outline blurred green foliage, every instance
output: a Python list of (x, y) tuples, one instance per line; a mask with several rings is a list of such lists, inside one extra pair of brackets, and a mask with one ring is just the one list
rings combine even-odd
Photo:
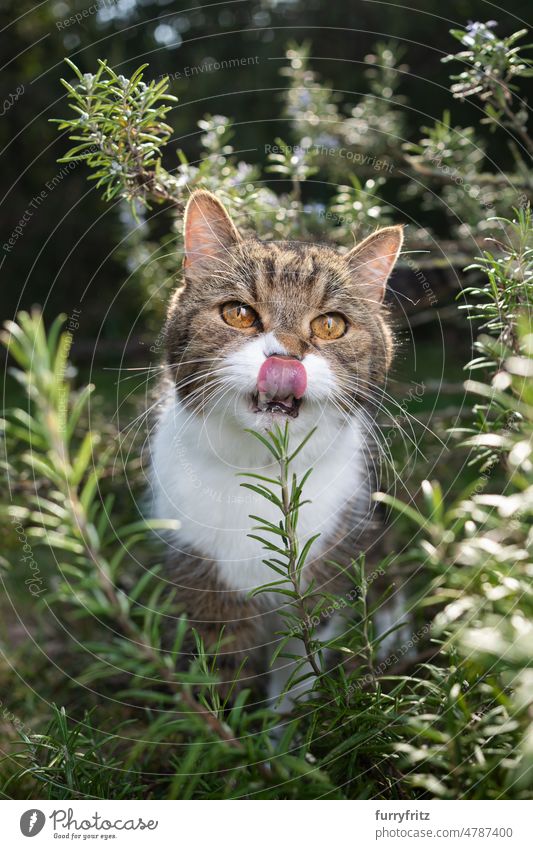
[[(0, 5), (3, 51), (2, 100), (16, 97), (0, 126), (6, 201), (0, 206), (0, 227), (4, 244), (29, 208), (23, 236), (5, 256), (2, 275), (16, 284), (5, 287), (4, 309), (11, 318), (16, 308), (41, 303), (52, 316), (61, 311), (69, 313), (87, 290), (83, 308), (82, 334), (90, 338), (101, 323), (103, 309), (109, 307), (100, 331), (104, 340), (126, 334), (142, 305), (132, 286), (122, 289), (116, 282), (125, 280), (131, 270), (131, 248), (121, 249), (122, 239), (132, 233), (133, 223), (118, 204), (103, 208), (94, 185), (88, 189), (82, 167), (57, 166), (67, 147), (47, 119), (65, 117), (65, 96), (57, 82), (64, 70), (63, 57), (70, 57), (84, 73), (95, 73), (100, 57), (126, 78), (143, 62), (150, 62), (150, 80), (169, 74), (170, 92), (180, 100), (168, 117), (174, 133), (162, 164), (172, 173), (176, 167), (175, 147), (183, 149), (192, 168), (197, 165), (204, 131), (197, 125), (206, 113), (230, 115), (234, 126), (234, 146), (253, 167), (265, 165), (264, 148), (279, 137), (291, 141), (291, 114), (283, 115), (284, 92), (291, 79), (281, 75), (288, 40), (308, 44), (311, 67), (334, 88), (322, 94), (324, 117), (330, 109), (353, 108), (348, 125), (351, 144), (357, 144), (362, 130), (371, 141), (372, 155), (379, 159), (382, 145), (401, 143), (393, 137), (399, 129), (400, 140), (418, 142), (418, 124), (437, 122), (448, 108), (464, 127), (479, 123), (478, 105), (455, 102), (447, 84), (447, 69), (438, 60), (450, 51), (449, 24), (439, 19), (440, 5), (426, 2), (407, 14), (402, 5), (388, 4), (385, 31), (400, 47), (400, 74), (393, 70), (399, 52), (373, 51), (384, 29), (383, 8), (371, 3), (326, 4), (321, 0), (276, 2), (249, 0), (244, 3), (214, 6), (132, 0), (128, 3), (89, 4), (83, 0), (61, 0), (42, 4), (4, 0)], [(454, 0), (445, 8), (448, 19), (461, 22), (485, 16), (478, 0)], [(489, 158), (505, 169), (514, 168), (505, 139), (498, 135), (489, 140)], [(500, 14), (498, 31), (505, 34), (517, 30), (513, 15), (522, 15), (523, 3), (512, 0)], [(157, 242), (172, 229), (168, 213), (159, 212), (148, 225)], [(256, 191), (276, 175), (256, 172), (249, 175)], [(369, 57), (384, 57), (389, 85), (383, 90), (377, 60)], [(208, 71), (209, 63), (245, 59), (246, 63)], [(327, 202), (325, 191), (303, 191), (305, 200)], [(44, 191), (46, 197), (37, 210), (30, 207), (31, 200)], [(349, 170), (362, 182), (367, 178), (353, 161)], [(410, 209), (419, 218), (419, 197), (414, 197)], [(396, 188), (393, 183), (385, 201), (395, 201)], [(438, 211), (427, 209), (428, 222), (439, 217)], [(320, 230), (320, 217), (310, 235)]]
[[(528, 131), (520, 104), (531, 72), (508, 8), (499, 28), (475, 22), (456, 32), (463, 67), (450, 92), (439, 58), (449, 53), (451, 38), (432, 25), (433, 45), (427, 46), (428, 8), (407, 16), (403, 7), (388, 6), (388, 29), (397, 42), (379, 40), (381, 9), (373, 4), (326, 7), (320, 2), (301, 4), (252, 2), (229, 8), (198, 7), (187, 15), (157, 3), (106, 4), (98, 13), (68, 20), (84, 6), (60, 1), (35, 7), (5, 2), (0, 7), (10, 17), (13, 57), (6, 75), (10, 123), (6, 173), (20, 175), (1, 214), (6, 234), (31, 210), (1, 269), (15, 280), (13, 302), (43, 301), (46, 317), (60, 305), (71, 317), (44, 322), (39, 311), (21, 312), (3, 334), (23, 395), (2, 420), (6, 450), (2, 465), (12, 498), (2, 514), (7, 548), (0, 562), (10, 597), (24, 614), (25, 632), (9, 607), (5, 612), (5, 658), (0, 675), (10, 699), (6, 738), (11, 748), (1, 767), (4, 794), (24, 797), (287, 798), (531, 798), (533, 782), (531, 639), (531, 521), (533, 509), (532, 241)], [(175, 601), (158, 577), (161, 554), (135, 504), (145, 482), (137, 417), (120, 432), (91, 387), (78, 380), (73, 366), (80, 322), (91, 336), (124, 277), (129, 283), (106, 317), (98, 346), (140, 324), (157, 330), (164, 302), (176, 280), (180, 238), (174, 227), (189, 189), (204, 185), (220, 194), (241, 225), (268, 237), (326, 238), (347, 247), (356, 233), (413, 211), (412, 245), (423, 248), (446, 232), (452, 249), (466, 250), (477, 277), (462, 294), (476, 337), (474, 358), (467, 366), (471, 408), (435, 417), (395, 400), (380, 426), (388, 428), (397, 493), (377, 496), (390, 509), (393, 554), (380, 565), (390, 580), (407, 586), (413, 613), (413, 631), (382, 661), (363, 563), (343, 564), (352, 571), (354, 626), (337, 647), (350, 662), (324, 676), (320, 660), (322, 648), (311, 632), (300, 631), (314, 665), (311, 699), (298, 704), (274, 743), (275, 713), (256, 704), (246, 690), (231, 700), (217, 688), (216, 658), (199, 642), (189, 669), (176, 668), (188, 623), (174, 618), (170, 651), (166, 631)], [(302, 619), (294, 523), (302, 490), (289, 491), (288, 448), (281, 433), (271, 439), (280, 461), (282, 527), (276, 531), (289, 581), (290, 629)], [(30, 591), (20, 582), (20, 545), (40, 552)], [(66, 99), (53, 99), (64, 51), (70, 54)], [(210, 72), (214, 59), (254, 58), (254, 62)], [(476, 17), (478, 3), (456, 2), (448, 14)], [(350, 63), (350, 91), (346, 87), (346, 61), (357, 29), (357, 55)], [(47, 118), (55, 118), (76, 147), (56, 135)], [(166, 72), (179, 103), (167, 100)], [(92, 174), (99, 186), (86, 194), (85, 179)], [(39, 667), (38, 692), (21, 682), (32, 682)], [(147, 366), (139, 387), (158, 367)], [(426, 480), (428, 462), (439, 479)], [(257, 80), (269, 96), (257, 97)]]

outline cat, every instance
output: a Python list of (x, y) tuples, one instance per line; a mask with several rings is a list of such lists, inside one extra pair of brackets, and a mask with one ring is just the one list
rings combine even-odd
[[(386, 284), (402, 247), (402, 225), (382, 228), (344, 254), (329, 246), (291, 241), (265, 241), (241, 235), (221, 202), (208, 191), (198, 190), (191, 194), (184, 214), (184, 280), (171, 299), (164, 331), (166, 371), (151, 448), (153, 512), (157, 518), (178, 520), (181, 526), (169, 536), (171, 575), (180, 606), (211, 648), (224, 624), (224, 640), (219, 658), (221, 677), (228, 682), (245, 659), (241, 675), (245, 683), (267, 679), (266, 692), (270, 705), (289, 711), (295, 693), (283, 693), (295, 661), (281, 655), (271, 667), (269, 659), (281, 636), (283, 596), (272, 592), (250, 597), (251, 590), (278, 577), (263, 563), (261, 546), (248, 536), (254, 523), (250, 513), (279, 523), (278, 508), (240, 486), (244, 471), (277, 476), (269, 453), (246, 429), (266, 433), (273, 425), (288, 422), (291, 444), (295, 447), (315, 426), (317, 430), (293, 463), (297, 475), (313, 467), (305, 488), (306, 505), (300, 510), (299, 533), (301, 542), (320, 532), (302, 578), (340, 597), (347, 591), (342, 574), (327, 561), (346, 563), (372, 546), (372, 494), (377, 484), (372, 418), (393, 354), (393, 338), (383, 303)], [(323, 638), (344, 627), (338, 615), (324, 623)], [(294, 637), (282, 654), (302, 654), (301, 642)]]

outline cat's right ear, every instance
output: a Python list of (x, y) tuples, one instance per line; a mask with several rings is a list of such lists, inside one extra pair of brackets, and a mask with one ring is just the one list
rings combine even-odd
[(193, 192), (186, 206), (184, 217), (184, 248), (185, 254), (184, 265), (187, 271), (199, 270), (209, 266), (213, 260), (223, 261), (230, 247), (241, 241), (241, 237), (222, 203), (212, 194), (204, 189)]
[(387, 281), (392, 271), (400, 253), (403, 241), (403, 229), (402, 225), (383, 227), (369, 236), (344, 256), (354, 274), (354, 279), (362, 286), (368, 301), (381, 304), (384, 298)]

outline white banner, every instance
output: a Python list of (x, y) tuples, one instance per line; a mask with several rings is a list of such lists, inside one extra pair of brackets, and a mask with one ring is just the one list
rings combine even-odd
[(412, 849), (471, 846), (529, 849), (533, 846), (532, 831), (533, 802), (503, 801), (460, 801), (384, 802), (362, 801), (98, 801), (37, 801), (33, 802), (2, 801), (2, 847), (56, 847), (67, 844), (126, 847), (186, 847), (192, 849), (274, 849), (341, 846), (345, 849), (408, 847)]

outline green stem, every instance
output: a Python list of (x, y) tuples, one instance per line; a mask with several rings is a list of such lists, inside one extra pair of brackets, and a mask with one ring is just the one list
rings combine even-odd
[(288, 561), (288, 574), (295, 593), (295, 604), (301, 623), (302, 640), (305, 650), (306, 657), (315, 675), (320, 678), (322, 672), (316, 658), (316, 654), (312, 647), (312, 635), (308, 622), (307, 612), (304, 599), (301, 592), (301, 576), (298, 566), (299, 543), (296, 525), (296, 509), (298, 505), (292, 503), (289, 485), (289, 461), (285, 445), (285, 449), (280, 459), (280, 470), (281, 490)]

